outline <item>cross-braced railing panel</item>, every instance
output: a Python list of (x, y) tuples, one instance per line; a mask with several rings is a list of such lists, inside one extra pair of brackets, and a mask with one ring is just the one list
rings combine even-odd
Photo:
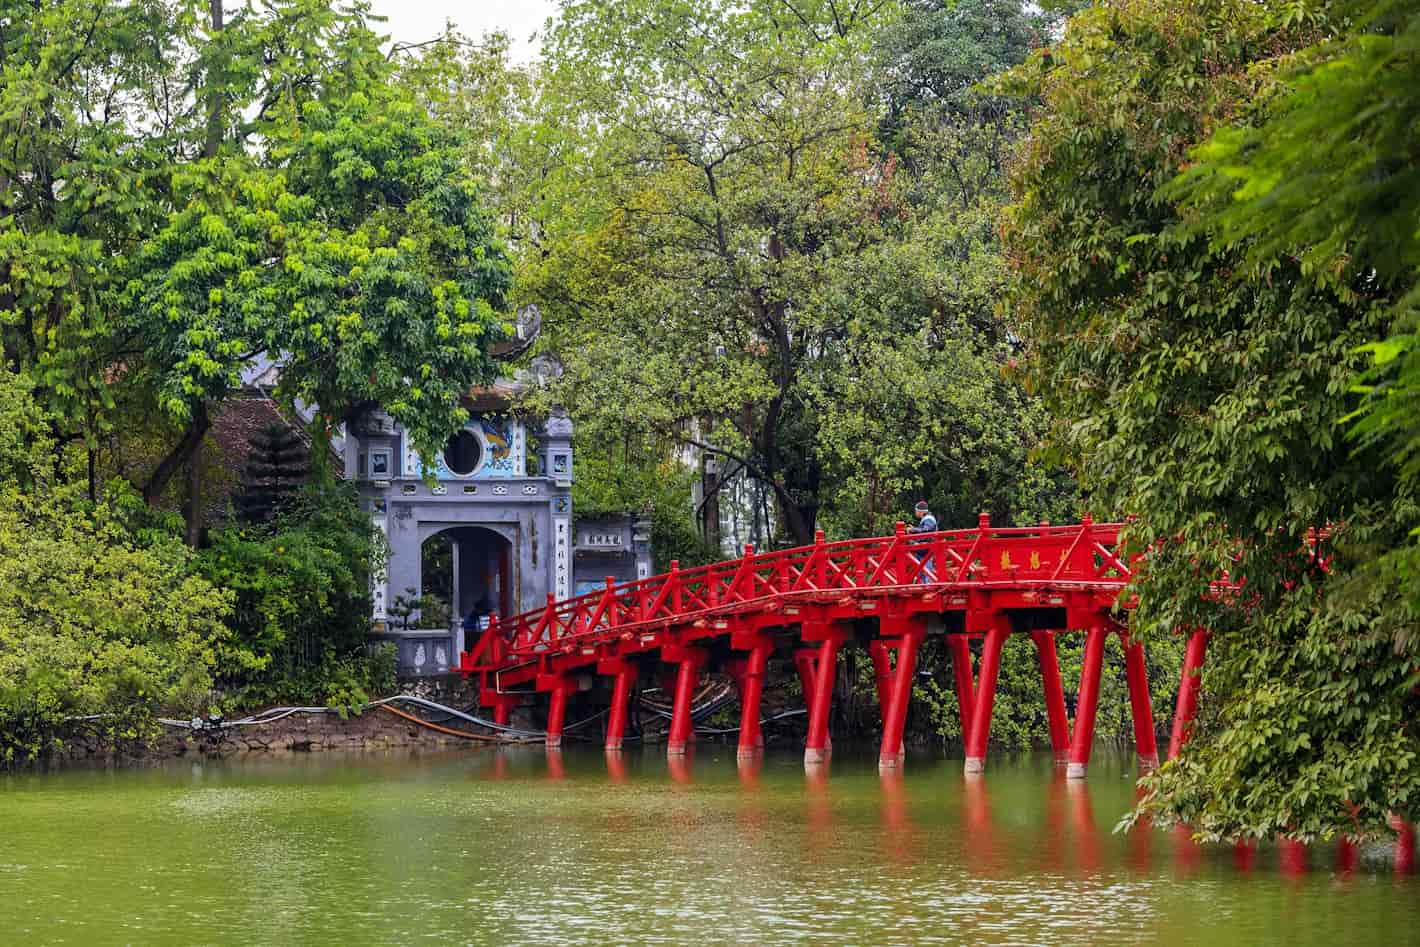
[(620, 585), (560, 601), (493, 623), (473, 651), (473, 661), (485, 667), (523, 662), (546, 653), (590, 646), (653, 627), (689, 623), (716, 615), (751, 610), (769, 600), (881, 591), (1013, 588), (1018, 589), (1123, 588), (1132, 570), (1115, 553), (1120, 525), (1085, 522), (1077, 525), (994, 528), (984, 519), (976, 528), (914, 535), (900, 528), (891, 536), (824, 542), (775, 552), (759, 553), (747, 546), (744, 557), (683, 571), (674, 565), (668, 573)]

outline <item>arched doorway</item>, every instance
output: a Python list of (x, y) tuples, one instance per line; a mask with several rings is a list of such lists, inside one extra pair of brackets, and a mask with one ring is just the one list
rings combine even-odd
[(427, 537), (421, 548), (421, 597), (446, 604), (450, 618), (455, 624), (477, 607), (490, 608), (505, 616), (512, 613), (515, 592), (512, 568), (512, 542), (492, 529), (478, 526), (452, 526)]

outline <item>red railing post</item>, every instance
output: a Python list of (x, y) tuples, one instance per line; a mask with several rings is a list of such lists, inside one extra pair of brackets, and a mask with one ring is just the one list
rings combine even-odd
[(1085, 561), (1077, 565), (1081, 576), (1093, 576), (1093, 515), (1087, 512), (1082, 514), (1080, 526), (1081, 541), (1076, 548)]
[[(510, 643), (509, 636), (502, 627), (503, 623), (496, 611), (489, 615), (489, 625), (486, 633), (489, 637), (490, 663), (496, 666), (504, 663), (507, 659)], [(514, 624), (512, 631), (515, 635), (518, 627)]]
[(1088, 629), (1086, 638), (1070, 759), (1067, 771), (1067, 779), (1083, 779), (1085, 775), (1092, 749), (1102, 670), (1103, 652), (1109, 630), (1102, 625), (1095, 625)]
[(910, 569), (910, 564), (913, 560), (907, 546), (907, 536), (905, 522), (897, 521), (894, 528), (892, 572), (893, 570), (893, 584), (898, 585), (908, 584)]
[[(547, 592), (543, 618), (540, 624), (546, 637), (550, 646), (559, 635), (560, 629), (557, 622), (557, 600), (554, 592)], [(527, 644), (531, 646), (537, 642), (531, 640)], [(570, 630), (575, 631), (575, 627)]]
[(672, 614), (677, 616), (683, 613), (683, 594), (680, 574), (680, 565), (679, 560), (671, 560), (667, 581), (670, 585), (671, 591), (670, 596), (671, 600)]
[(976, 701), (972, 716), (972, 728), (966, 742), (965, 772), (969, 774), (978, 773), (984, 769), (984, 763), (989, 742), (989, 734), (996, 686), (999, 673), (1001, 652), (1011, 629), (1009, 616), (1002, 612), (998, 612), (992, 616), (992, 622), (984, 643), (975, 697)]
[(604, 576), (604, 589), (597, 609), (587, 621), (586, 632), (594, 632), (598, 624), (604, 621), (608, 627), (613, 627), (617, 624), (616, 611), (615, 578), (611, 576)]
[(816, 548), (814, 554), (816, 565), (813, 580), (819, 589), (827, 588), (828, 583), (828, 564), (827, 559), (828, 555), (825, 545), (825, 533), (821, 528), (815, 531), (814, 541)]
[(988, 572), (991, 567), (990, 550), (989, 545), (991, 538), (990, 515), (986, 512), (979, 512), (977, 525), (979, 555), (983, 565), (982, 573)]
[(755, 548), (754, 543), (745, 543), (743, 549), (743, 553), (736, 568), (730, 577), (726, 593), (722, 601), (729, 602), (737, 595), (743, 596), (739, 587), (742, 578), (747, 574), (751, 576), (751, 589), (753, 585), (753, 560)]
[(1059, 669), (1058, 656), (1053, 634), (1047, 631), (1036, 631), (1031, 636), (1036, 647), (1046, 706), (1048, 724), (1053, 753), (1057, 764), (1067, 762), (1070, 749), (1070, 739), (1068, 717)]
[(1147, 670), (1143, 642), (1129, 640), (1128, 630), (1120, 632), (1124, 647), (1127, 679), (1131, 706), (1131, 716), (1139, 765), (1147, 769), (1155, 769), (1159, 763), (1151, 699), (1148, 687)]
[(1173, 723), (1168, 759), (1176, 759), (1191, 735), (1192, 725), (1197, 713), (1198, 699), (1201, 688), (1201, 671), (1206, 655), (1208, 632), (1198, 628), (1190, 637), (1187, 643)]

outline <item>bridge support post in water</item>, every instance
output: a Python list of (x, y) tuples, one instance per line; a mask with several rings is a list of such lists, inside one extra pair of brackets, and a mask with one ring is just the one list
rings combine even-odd
[(561, 746), (568, 699), (571, 693), (577, 690), (577, 681), (560, 675), (539, 675), (536, 679), (537, 690), (550, 692), (550, 698), (545, 737), (545, 745), (550, 748), (556, 748)]
[(901, 646), (899, 642), (891, 642), (881, 639), (874, 639), (869, 642), (867, 649), (873, 664), (875, 685), (881, 713), (886, 717), (891, 688), (891, 675), (890, 648)]
[(763, 739), (760, 722), (761, 718), (761, 701), (769, 657), (773, 649), (773, 641), (766, 636), (758, 636), (752, 643), (745, 661), (740, 683), (741, 717), (737, 754), (740, 759), (757, 755), (763, 748)]
[[(820, 649), (816, 648), (799, 648), (793, 654), (796, 669), (799, 675), (800, 679), (806, 714), (811, 715), (814, 698), (818, 684), (817, 662), (819, 657)], [(831, 750), (832, 743), (830, 734), (826, 739), (826, 747)]]
[(1173, 723), (1168, 758), (1173, 759), (1177, 757), (1190, 737), (1192, 725), (1197, 712), (1199, 694), (1201, 690), (1201, 671), (1205, 658), (1208, 636), (1208, 632), (1202, 628), (1192, 634), (1187, 643)]
[(919, 619), (897, 615), (882, 617), (880, 631), (884, 637), (900, 639), (895, 667), (892, 671), (889, 699), (884, 712), (884, 722), (879, 763), (880, 767), (898, 767), (904, 763), (903, 742), (906, 712), (910, 701), (917, 651), (925, 635), (925, 624)]
[[(874, 674), (880, 712), (884, 727), (888, 718), (892, 687), (893, 675), (891, 660), (891, 652), (896, 649), (900, 650), (903, 642), (899, 639), (874, 639), (869, 642), (868, 650), (874, 666)], [(904, 747), (900, 744), (898, 750), (899, 758), (905, 755)]]
[(599, 673), (614, 675), (612, 695), (608, 715), (604, 748), (607, 752), (618, 752), (623, 748), (624, 736), (627, 723), (631, 691), (638, 677), (638, 666), (622, 658), (599, 660), (597, 668)]
[(1059, 764), (1067, 762), (1070, 750), (1070, 738), (1068, 717), (1059, 669), (1058, 656), (1053, 633), (1048, 631), (1036, 631), (1031, 634), (1037, 653), (1046, 707), (1049, 732), (1055, 762)]
[(813, 690), (805, 695), (809, 718), (804, 760), (806, 764), (822, 763), (831, 749), (829, 726), (835, 680), (837, 675), (837, 653), (849, 634), (834, 623), (819, 621), (804, 621), (801, 626), (801, 637), (806, 642), (817, 641), (812, 668)]
[(1139, 765), (1147, 769), (1157, 768), (1159, 762), (1151, 700), (1148, 687), (1147, 670), (1143, 642), (1131, 641), (1126, 630), (1121, 635), (1124, 647), (1127, 680), (1131, 706), (1131, 716)]
[(951, 657), (962, 732), (964, 740), (971, 732), (976, 695), (974, 682), (969, 639), (963, 634), (950, 634), (944, 637)]
[(1067, 773), (1067, 779), (1083, 779), (1086, 773), (1093, 742), (1098, 703), (1104, 649), (1109, 629), (1101, 624), (1088, 628), (1083, 656), (1081, 678), (1071, 750)]
[(706, 653), (701, 649), (678, 646), (667, 646), (662, 649), (662, 659), (678, 665), (674, 689), (672, 717), (668, 736), (667, 753), (671, 756), (685, 755), (689, 741), (693, 738), (692, 701), (701, 670), (707, 658)]
[(486, 691), (480, 702), (485, 706), (491, 706), (493, 710), (493, 721), (496, 725), (505, 727), (509, 725), (512, 711), (518, 704), (520, 700), (518, 696), (511, 694), (499, 694)]
[[(989, 734), (1002, 649), (1011, 630), (1010, 618), (1005, 612), (992, 612), (982, 654), (970, 727), (966, 742), (965, 773), (971, 774), (982, 773), (989, 741)], [(970, 617), (967, 624), (970, 629)]]

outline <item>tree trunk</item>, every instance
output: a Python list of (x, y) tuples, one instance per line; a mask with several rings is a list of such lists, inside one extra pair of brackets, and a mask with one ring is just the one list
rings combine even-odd
[(718, 552), (721, 548), (720, 511), (719, 493), (720, 487), (719, 460), (713, 456), (702, 452), (702, 494), (704, 498), (701, 510), (702, 535), (706, 544)]
[(201, 479), (202, 441), (199, 440), (187, 462), (187, 502), (185, 512), (186, 527), (185, 534), (187, 545), (195, 549), (200, 544), (202, 520), (202, 500)]
[[(209, 157), (216, 157), (222, 138), (222, 113), (220, 96), (216, 91), (208, 90), (208, 123), (207, 136), (204, 148), (204, 156)], [(210, 0), (211, 27), (214, 35), (224, 29), (224, 13), (222, 0)], [(209, 73), (207, 80), (209, 86), (215, 85), (213, 76)]]
[(142, 491), (145, 502), (150, 506), (156, 505), (172, 478), (195, 454), (211, 425), (210, 417), (205, 403), (200, 403), (195, 409), (190, 423), (180, 439), (156, 467)]
[(775, 497), (781, 525), (795, 545), (807, 545), (813, 541), (816, 522), (817, 502), (803, 504), (795, 502), (783, 489), (775, 489)]

